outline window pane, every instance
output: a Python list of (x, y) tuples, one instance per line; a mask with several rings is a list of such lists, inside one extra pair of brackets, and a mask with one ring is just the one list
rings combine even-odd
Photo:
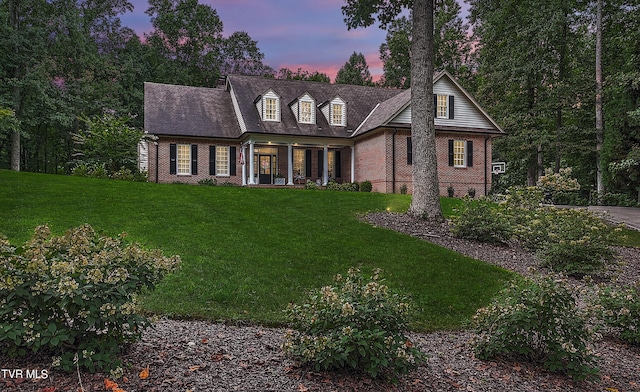
[(328, 151), (328, 175), (329, 179), (334, 178), (335, 178), (335, 152), (333, 151)]
[(332, 125), (343, 125), (343, 108), (341, 104), (332, 104), (331, 119), (331, 121)]
[(312, 103), (310, 102), (301, 101), (300, 103), (300, 107), (299, 122), (304, 123), (311, 123), (312, 121)]
[(455, 140), (454, 143), (454, 166), (457, 167), (465, 167), (465, 159), (466, 155), (465, 152), (465, 148), (466, 142), (461, 140)]
[(448, 96), (444, 95), (438, 95), (437, 102), (437, 117), (440, 118), (446, 118), (448, 117), (447, 104), (447, 100)]
[(293, 154), (293, 172), (294, 176), (301, 178), (305, 176), (306, 171), (305, 170), (305, 150), (299, 149), (294, 149)]
[(190, 156), (191, 146), (187, 144), (178, 144), (177, 147), (177, 174), (191, 174), (191, 158)]
[(225, 176), (229, 175), (229, 146), (216, 146), (216, 175)]
[(277, 120), (277, 100), (273, 98), (266, 98), (265, 101), (265, 120)]

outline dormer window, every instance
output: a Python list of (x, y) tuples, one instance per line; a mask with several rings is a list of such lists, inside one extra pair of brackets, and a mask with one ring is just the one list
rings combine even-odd
[(295, 99), (290, 105), (292, 111), (296, 118), (298, 123), (311, 124), (316, 124), (315, 111), (315, 100), (307, 92), (300, 97)]
[(273, 90), (269, 90), (256, 100), (256, 108), (260, 113), (262, 121), (273, 121), (280, 122), (280, 98)]
[(332, 100), (330, 106), (330, 121), (331, 125), (338, 126), (346, 126), (346, 107), (345, 102), (341, 98), (337, 97)]
[(304, 101), (300, 101), (299, 106), (299, 122), (302, 123), (312, 123), (312, 116), (313, 104), (312, 102)]

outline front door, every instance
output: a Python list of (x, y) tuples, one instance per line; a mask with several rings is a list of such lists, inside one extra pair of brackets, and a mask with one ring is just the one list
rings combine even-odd
[(258, 159), (259, 167), (259, 184), (272, 184), (272, 155), (259, 155)]

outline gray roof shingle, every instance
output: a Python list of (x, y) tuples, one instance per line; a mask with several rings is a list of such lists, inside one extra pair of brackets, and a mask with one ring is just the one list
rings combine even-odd
[(238, 138), (241, 132), (233, 110), (232, 101), (229, 93), (223, 89), (195, 87), (145, 82), (144, 87), (144, 128), (146, 132), (157, 135), (203, 137)]

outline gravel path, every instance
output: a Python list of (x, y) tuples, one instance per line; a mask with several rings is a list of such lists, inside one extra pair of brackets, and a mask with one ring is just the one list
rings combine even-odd
[[(597, 382), (574, 382), (566, 377), (548, 373), (538, 367), (511, 361), (482, 361), (475, 358), (469, 342), (473, 335), (467, 332), (441, 332), (426, 334), (411, 333), (410, 337), (430, 356), (427, 363), (401, 379), (396, 386), (348, 372), (316, 372), (283, 357), (280, 347), (284, 330), (251, 326), (235, 326), (199, 321), (181, 321), (162, 319), (146, 332), (140, 342), (131, 346), (123, 358), (128, 365), (124, 376), (116, 381), (122, 389), (129, 392), (142, 391), (389, 391), (640, 391), (640, 348), (608, 338), (596, 343), (601, 379)], [(529, 273), (528, 268), (538, 265), (535, 257), (522, 249), (498, 247), (451, 238), (446, 225), (434, 227), (400, 214), (376, 213), (365, 217), (371, 224), (403, 232), (452, 249), (464, 254), (525, 274)], [(50, 392), (73, 391), (105, 391), (104, 374), (67, 374), (52, 370), (48, 359), (34, 357), (17, 361), (0, 357), (0, 368), (8, 370), (48, 370), (47, 379), (15, 379), (6, 372), (0, 373), (0, 391)], [(640, 274), (640, 249), (617, 248), (618, 253), (624, 262), (613, 280), (619, 283), (637, 281)], [(138, 373), (148, 365), (149, 377), (141, 380)]]

